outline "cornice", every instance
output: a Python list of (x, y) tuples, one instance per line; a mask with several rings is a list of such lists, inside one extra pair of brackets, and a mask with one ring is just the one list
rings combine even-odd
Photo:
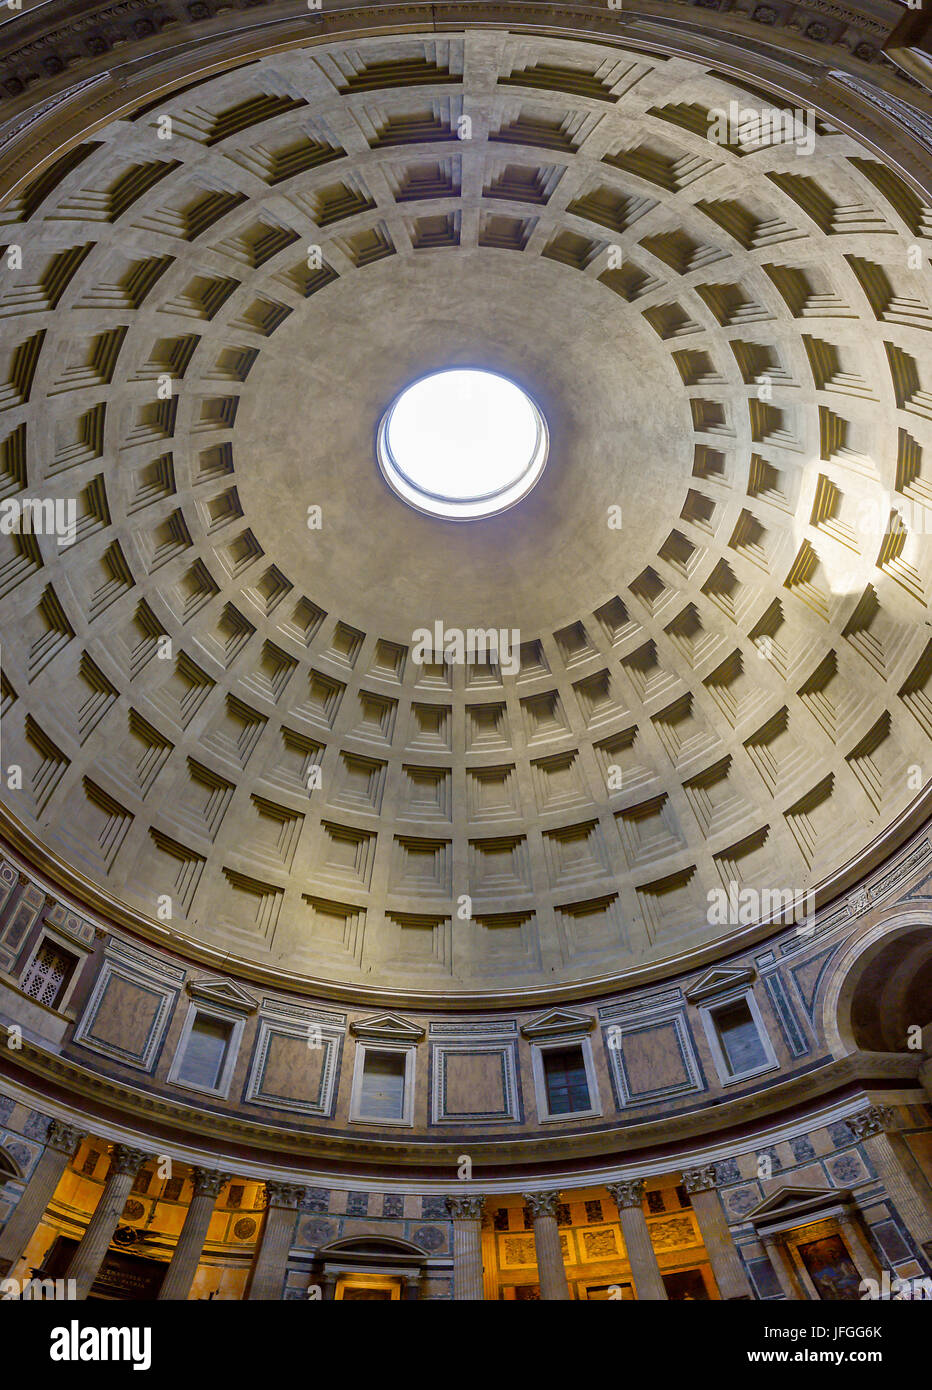
[[(159, 94), (277, 51), (341, 39), (418, 32), (459, 32), (474, 27), (606, 43), (705, 62), (726, 75), (780, 89), (782, 76), (788, 95), (805, 89), (813, 104), (818, 83), (832, 69), (849, 72), (864, 83), (925, 96), (923, 90), (884, 57), (879, 46), (894, 31), (903, 11), (893, 0), (878, 0), (866, 15), (860, 8), (814, 0), (783, 15), (765, 4), (723, 11), (685, 0), (641, 0), (618, 11), (601, 4), (548, 5), (532, 0), (458, 0), (444, 5), (421, 0), (405, 4), (377, 2), (301, 13), (272, 13), (282, 7), (259, 0), (242, 0), (236, 9), (226, 3), (214, 14), (208, 4), (160, 5), (156, 16), (139, 13), (151, 9), (150, 0), (126, 0), (121, 4), (71, 14), (77, 6), (52, 3), (40, 17), (13, 16), (0, 26), (0, 38), (20, 32), (29, 38), (0, 59), (0, 88), (12, 93), (9, 115), (15, 133), (34, 127), (94, 83), (107, 79), (105, 109), (98, 119), (94, 103), (79, 110), (82, 139), (99, 124)], [(63, 129), (56, 127), (48, 133), (59, 142), (51, 151), (43, 138), (32, 139), (32, 167), (0, 182), (2, 198), (62, 148)], [(827, 43), (814, 13), (846, 25), (839, 42)], [(61, 48), (87, 32), (83, 54)], [(138, 25), (151, 26), (165, 14), (156, 32), (140, 33)], [(35, 59), (42, 70), (21, 68)]]
[(256, 1163), (299, 1158), (304, 1165), (331, 1164), (338, 1171), (364, 1172), (385, 1165), (408, 1171), (448, 1164), (454, 1172), (465, 1141), (475, 1167), (510, 1170), (589, 1161), (602, 1157), (712, 1142), (725, 1131), (766, 1123), (851, 1087), (918, 1085), (919, 1055), (860, 1053), (822, 1063), (758, 1092), (672, 1115), (628, 1124), (616, 1123), (571, 1134), (519, 1134), (490, 1139), (473, 1136), (439, 1140), (411, 1134), (396, 1138), (285, 1127), (236, 1114), (211, 1111), (88, 1070), (73, 1059), (50, 1053), (25, 1039), (15, 1051), (6, 1048), (10, 1030), (0, 1025), (0, 1055), (17, 1061), (0, 1066), (0, 1075), (21, 1073), (56, 1090), (72, 1109), (77, 1101), (86, 1101), (89, 1109), (76, 1111), (85, 1126), (110, 1131), (113, 1111), (124, 1125), (136, 1121), (145, 1127), (130, 1132), (151, 1150), (163, 1140), (183, 1150), (202, 1138), (214, 1164), (229, 1169), (232, 1154)]

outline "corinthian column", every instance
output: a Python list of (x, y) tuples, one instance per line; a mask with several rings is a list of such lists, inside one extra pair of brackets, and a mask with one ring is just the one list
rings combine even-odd
[(643, 1210), (644, 1179), (631, 1179), (607, 1185), (607, 1189), (615, 1202), (618, 1209), (624, 1242), (633, 1277), (638, 1298), (649, 1300), (667, 1300), (667, 1295), (651, 1240), (647, 1223)]
[(453, 1223), (453, 1252), (454, 1300), (483, 1300), (483, 1268), (481, 1242), (481, 1224), (485, 1198), (480, 1195), (447, 1196), (446, 1204)]
[(168, 1269), (158, 1296), (159, 1300), (186, 1300), (199, 1264), (210, 1221), (221, 1189), (231, 1175), (214, 1170), (196, 1167), (193, 1171), (194, 1192)]
[(559, 1197), (559, 1192), (524, 1194), (524, 1200), (532, 1214), (538, 1274), (542, 1300), (571, 1300), (564, 1264), (556, 1214)]
[(753, 1295), (748, 1277), (734, 1241), (717, 1191), (715, 1166), (711, 1164), (683, 1172), (683, 1184), (691, 1199), (691, 1204), (721, 1297), (726, 1300), (749, 1300)]
[(296, 1220), (297, 1207), (305, 1194), (304, 1186), (273, 1181), (266, 1182), (267, 1205), (262, 1230), (255, 1254), (247, 1299), (251, 1301), (271, 1301), (281, 1299)]
[(52, 1119), (47, 1136), (45, 1149), (23, 1191), (16, 1207), (0, 1235), (0, 1277), (6, 1275), (18, 1261), (32, 1238), (51, 1200), (68, 1163), (85, 1136), (78, 1128)]
[(932, 1053), (928, 1053), (924, 1058), (919, 1071), (918, 1076), (920, 1081), (923, 1086), (929, 1101), (932, 1102)]
[(102, 1193), (83, 1236), (65, 1272), (65, 1278), (75, 1280), (75, 1298), (81, 1300), (86, 1298), (100, 1270), (138, 1171), (150, 1156), (146, 1152), (121, 1144), (114, 1144), (108, 1176)]
[(798, 1278), (785, 1244), (770, 1234), (762, 1236), (762, 1244), (786, 1299), (790, 1301), (807, 1301), (809, 1296)]
[(895, 1116), (889, 1107), (873, 1105), (846, 1121), (852, 1133), (863, 1145), (894, 1206), (928, 1261), (932, 1264), (932, 1208), (911, 1180), (903, 1160), (911, 1161), (900, 1138), (887, 1132), (893, 1129)]

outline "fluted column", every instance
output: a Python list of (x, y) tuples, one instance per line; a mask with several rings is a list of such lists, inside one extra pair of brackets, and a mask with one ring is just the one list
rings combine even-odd
[(107, 1179), (102, 1193), (83, 1236), (66, 1270), (65, 1277), (75, 1281), (75, 1299), (82, 1300), (86, 1298), (100, 1270), (138, 1171), (149, 1157), (146, 1152), (123, 1144), (114, 1144)]
[(668, 1296), (661, 1275), (658, 1262), (651, 1242), (648, 1225), (643, 1210), (644, 1181), (639, 1178), (606, 1185), (618, 1209), (624, 1242), (638, 1298), (644, 1300), (666, 1300)]
[(891, 1138), (887, 1131), (894, 1126), (894, 1113), (889, 1107), (873, 1105), (846, 1122), (855, 1137), (863, 1144), (879, 1177), (882, 1181), (890, 1198), (908, 1229), (928, 1260), (932, 1263), (932, 1211), (912, 1182), (897, 1151), (896, 1144), (903, 1141)]
[(494, 1226), (487, 1209), (481, 1222), (481, 1243), (483, 1266), (483, 1297), (485, 1301), (496, 1301), (498, 1297), (498, 1278)]
[(192, 1173), (194, 1190), (174, 1252), (158, 1296), (159, 1300), (187, 1300), (201, 1257), (209, 1226), (221, 1188), (229, 1180), (230, 1174), (195, 1166)]
[(747, 1300), (754, 1297), (750, 1282), (731, 1233), (717, 1189), (715, 1166), (710, 1164), (683, 1172), (683, 1184), (691, 1199), (691, 1204), (721, 1297), (725, 1300)]
[(454, 1300), (482, 1301), (484, 1297), (483, 1280), (482, 1241), (481, 1232), (484, 1197), (480, 1195), (463, 1195), (454, 1197), (447, 1197), (446, 1204), (453, 1223), (453, 1254)]
[(786, 1299), (790, 1301), (806, 1301), (809, 1296), (803, 1287), (793, 1267), (792, 1262), (784, 1244), (772, 1235), (766, 1235), (761, 1238), (763, 1246)]
[(539, 1283), (542, 1301), (570, 1300), (570, 1294), (564, 1265), (556, 1213), (560, 1192), (524, 1194), (524, 1199), (532, 1215)]
[(853, 1212), (847, 1212), (838, 1218), (853, 1261), (863, 1280), (876, 1280), (880, 1272), (876, 1260), (864, 1236), (860, 1221)]
[(284, 1280), (291, 1248), (298, 1205), (306, 1193), (303, 1186), (268, 1180), (266, 1184), (267, 1204), (262, 1230), (253, 1263), (251, 1280), (247, 1300), (252, 1301), (269, 1301), (281, 1299)]
[(50, 1125), (46, 1141), (46, 1147), (24, 1189), (17, 1205), (0, 1234), (0, 1277), (5, 1276), (17, 1262), (30, 1242), (52, 1198), (66, 1167), (85, 1135), (78, 1128), (54, 1119)]

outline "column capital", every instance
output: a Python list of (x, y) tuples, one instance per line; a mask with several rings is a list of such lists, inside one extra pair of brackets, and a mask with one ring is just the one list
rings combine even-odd
[(452, 1196), (446, 1196), (446, 1202), (447, 1210), (453, 1220), (481, 1220), (483, 1215), (485, 1199), (484, 1195), (468, 1194)]
[(267, 1207), (280, 1207), (297, 1209), (306, 1192), (305, 1186), (273, 1180), (267, 1180), (265, 1183)]
[(559, 1191), (531, 1193), (522, 1194), (525, 1203), (530, 1212), (533, 1219), (545, 1216), (556, 1217), (560, 1195)]
[(151, 1156), (148, 1152), (130, 1146), (118, 1143), (113, 1145), (110, 1167), (108, 1171), (108, 1178), (117, 1175), (130, 1175), (135, 1177), (139, 1170)]
[(82, 1141), (87, 1137), (86, 1132), (75, 1126), (54, 1118), (50, 1124), (46, 1140), (47, 1145), (53, 1148), (67, 1153), (69, 1157), (73, 1155)]
[(861, 1140), (886, 1131), (892, 1128), (894, 1123), (894, 1113), (890, 1107), (883, 1105), (872, 1105), (845, 1121), (855, 1138)]
[(683, 1186), (688, 1194), (692, 1194), (717, 1189), (716, 1167), (713, 1163), (682, 1171)]
[(619, 1209), (639, 1207), (643, 1204), (645, 1180), (638, 1178), (606, 1184), (607, 1190)]
[(195, 1196), (204, 1195), (217, 1198), (222, 1188), (231, 1178), (230, 1174), (216, 1170), (195, 1166), (192, 1170), (192, 1178)]

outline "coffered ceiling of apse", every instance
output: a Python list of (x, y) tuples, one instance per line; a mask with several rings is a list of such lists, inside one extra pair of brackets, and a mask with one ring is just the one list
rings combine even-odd
[[(805, 889), (849, 861), (909, 804), (932, 730), (928, 621), (932, 427), (930, 213), (906, 184), (846, 136), (820, 126), (813, 153), (708, 142), (708, 112), (753, 98), (692, 64), (592, 46), (472, 32), (463, 37), (367, 41), (278, 55), (180, 93), (98, 133), (37, 178), (4, 213), (6, 242), (23, 245), (23, 270), (4, 272), (0, 299), (3, 493), (78, 498), (78, 538), (66, 549), (47, 536), (0, 535), (4, 762), (23, 765), (24, 787), (2, 793), (11, 815), (86, 879), (148, 919), (170, 899), (172, 929), (236, 957), (318, 979), (437, 990), (580, 980), (661, 959), (730, 934), (707, 920), (708, 891), (731, 883)], [(412, 512), (384, 486), (374, 462), (379, 415), (407, 381), (438, 366), (485, 365), (514, 377), (542, 404), (552, 435), (550, 464), (534, 492), (509, 514), (459, 528)], [(434, 622), (521, 629), (520, 672), (414, 663), (411, 634)], [(322, 530), (307, 530), (307, 507), (321, 507)], [(470, 920), (455, 917), (460, 894), (472, 897)]]

